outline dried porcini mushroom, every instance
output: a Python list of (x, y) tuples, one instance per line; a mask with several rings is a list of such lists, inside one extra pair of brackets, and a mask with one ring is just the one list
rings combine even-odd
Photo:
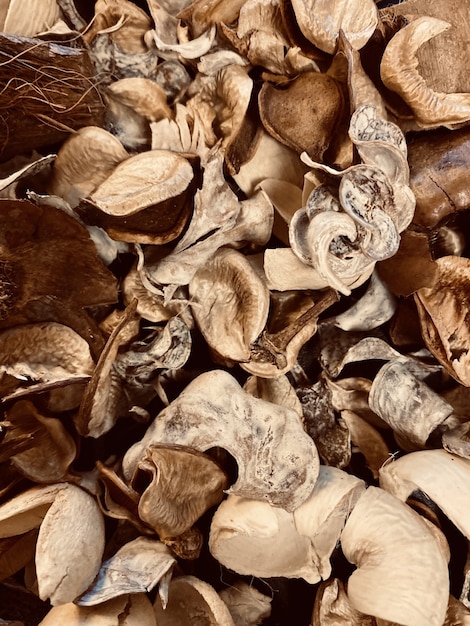
[(193, 168), (189, 160), (180, 154), (164, 150), (151, 150), (130, 157), (119, 164), (108, 177), (83, 201), (78, 210), (90, 221), (104, 228), (111, 237), (124, 241), (157, 244), (167, 243), (179, 236), (189, 218), (192, 210), (191, 202), (188, 196), (194, 176)]
[(97, 254), (96, 249), (86, 229), (73, 218), (60, 210), (49, 207), (38, 207), (27, 201), (0, 200), (0, 229), (2, 233), (2, 291), (5, 295), (2, 301), (0, 317), (0, 329), (26, 323), (49, 321), (59, 322), (70, 327), (88, 341), (95, 355), (105, 343), (94, 319), (86, 312), (85, 308), (115, 302), (117, 298), (115, 277), (104, 267)]
[[(128, 450), (123, 459), (123, 474), (129, 481), (140, 459), (144, 457), (146, 449), (153, 443), (186, 445), (203, 452), (215, 447), (223, 447), (234, 457), (238, 465), (238, 479), (227, 492), (250, 498), (262, 498), (274, 505), (293, 510), (310, 495), (319, 471), (318, 456), (313, 442), (303, 430), (299, 416), (293, 411), (251, 396), (243, 390), (229, 373), (221, 370), (215, 370), (202, 374), (194, 379), (174, 401), (159, 413), (158, 418), (153, 421), (143, 439)], [(230, 404), (225, 401), (229, 396)]]
[(347, 580), (347, 595), (354, 608), (362, 613), (408, 626), (441, 626), (444, 622), (449, 596), (449, 576), (447, 562), (435, 536), (421, 517), (410, 508), (382, 489), (370, 486), (359, 498), (346, 523), (341, 536), (341, 547), (347, 559), (358, 567)]
[(344, 97), (341, 87), (335, 79), (324, 73), (316, 72), (304, 72), (285, 85), (277, 86), (265, 82), (259, 93), (258, 100), (261, 120), (266, 130), (277, 140), (300, 153), (305, 151), (312, 159), (321, 161), (344, 111)]
[(342, 30), (354, 49), (360, 49), (365, 45), (372, 35), (378, 23), (378, 12), (374, 0), (335, 0), (331, 2), (327, 0), (293, 0), (292, 4), (298, 25), (304, 36), (318, 48), (330, 54), (335, 53), (339, 32)]
[[(223, 565), (241, 574), (263, 577), (301, 577), (313, 584), (331, 574), (330, 558), (336, 546), (346, 519), (365, 487), (362, 481), (337, 469), (321, 465), (318, 479), (310, 496), (296, 509), (290, 513), (261, 501), (230, 496), (219, 506), (212, 520), (209, 542), (211, 552)], [(265, 553), (271, 554), (269, 559), (262, 558)]]
[(37, 483), (53, 483), (64, 478), (76, 455), (76, 445), (72, 437), (59, 419), (42, 415), (30, 401), (20, 400), (13, 405), (6, 413), (5, 420), (0, 424), (6, 431), (5, 435), (0, 442), (0, 458), (13, 447), (9, 456), (10, 461), (23, 475)]
[(210, 347), (223, 357), (230, 360), (240, 362), (249, 361), (251, 344), (255, 341), (264, 328), (267, 320), (269, 307), (269, 291), (257, 272), (250, 264), (249, 259), (236, 250), (228, 248), (220, 248), (211, 259), (197, 270), (189, 284), (189, 293), (192, 312), (197, 325)]
[(161, 585), (159, 592), (166, 599), (168, 583), (176, 561), (169, 548), (157, 540), (144, 537), (139, 537), (123, 545), (115, 554), (103, 563), (96, 579), (91, 587), (75, 601), (78, 606), (96, 606), (119, 596), (130, 594), (136, 594), (150, 592), (157, 584)]
[(235, 626), (227, 606), (212, 586), (206, 582), (194, 576), (185, 575), (173, 578), (170, 582), (168, 592), (168, 603), (165, 608), (158, 597), (154, 604), (155, 615), (159, 626), (191, 626), (199, 621), (210, 626)]
[(211, 507), (219, 503), (223, 497), (224, 491), (228, 486), (228, 481), (225, 473), (212, 458), (201, 452), (183, 446), (150, 444), (147, 448), (145, 457), (138, 462), (131, 483), (137, 490), (142, 481), (149, 484), (141, 494), (138, 505), (138, 513), (141, 520), (156, 531), (161, 539), (172, 538), (187, 532), (200, 517)]
[(426, 82), (418, 70), (418, 50), (424, 43), (451, 27), (448, 22), (429, 16), (421, 16), (414, 19), (395, 34), (388, 44), (383, 55), (380, 67), (381, 78), (385, 86), (399, 94), (412, 110), (418, 125), (422, 128), (435, 128), (441, 126), (452, 128), (462, 123), (468, 122), (470, 118), (470, 93), (458, 93), (448, 94), (434, 91)]
[(433, 286), (420, 288), (414, 296), (418, 311), (422, 335), (428, 348), (440, 363), (444, 366), (451, 376), (464, 385), (470, 386), (468, 313), (470, 278), (470, 259), (453, 256), (447, 256), (436, 260), (438, 272), (437, 279)]

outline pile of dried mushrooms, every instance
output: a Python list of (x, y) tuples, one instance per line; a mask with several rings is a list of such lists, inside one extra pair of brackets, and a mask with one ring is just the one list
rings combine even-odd
[(0, 625), (5, 626), (117, 625), (122, 626), (456, 626), (470, 623), (470, 72), (468, 15), (466, 0), (406, 0), (401, 3), (367, 0), (0, 0)]

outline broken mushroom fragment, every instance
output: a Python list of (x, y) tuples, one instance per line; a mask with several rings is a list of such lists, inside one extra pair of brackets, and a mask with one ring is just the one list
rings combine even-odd
[(470, 539), (470, 524), (467, 505), (468, 499), (467, 494), (470, 489), (468, 478), (470, 471), (470, 461), (441, 449), (418, 451), (405, 455), (399, 459), (385, 465), (380, 469), (380, 483), (383, 488), (404, 502), (415, 489), (419, 489), (438, 505), (445, 514), (466, 537)]
[(378, 622), (371, 616), (367, 616), (356, 610), (351, 603), (347, 595), (344, 585), (340, 579), (333, 578), (329, 580), (321, 583), (316, 594), (314, 608), (312, 618), (312, 626), (320, 625), (325, 626), (337, 626), (337, 624), (342, 624), (350, 626), (376, 626)]
[(173, 578), (169, 585), (168, 603), (165, 608), (158, 597), (154, 604), (154, 610), (158, 626), (192, 626), (198, 622), (210, 626), (235, 626), (228, 607), (210, 584), (193, 576), (186, 575)]
[(293, 8), (298, 25), (304, 36), (318, 48), (329, 54), (333, 54), (337, 46), (337, 40), (341, 29), (353, 48), (360, 49), (365, 45), (372, 35), (378, 22), (378, 13), (376, 5), (372, 0), (325, 0), (293, 0)]
[(380, 488), (370, 486), (361, 496), (351, 513), (341, 535), (341, 547), (347, 559), (358, 567), (347, 581), (347, 595), (354, 608), (362, 613), (408, 626), (440, 626), (444, 623), (449, 595), (449, 576), (447, 562), (436, 537), (419, 515), (406, 505)]
[(470, 93), (458, 93), (448, 94), (434, 91), (426, 82), (419, 72), (418, 67), (418, 51), (423, 44), (451, 27), (448, 22), (429, 16), (419, 16), (401, 29), (392, 37), (385, 50), (380, 66), (381, 79), (386, 87), (399, 94), (412, 110), (420, 127), (425, 128), (435, 128), (441, 126), (452, 128), (459, 124), (468, 122), (470, 118)]
[(166, 602), (167, 588), (176, 561), (169, 548), (157, 540), (143, 537), (139, 537), (123, 545), (115, 554), (103, 563), (96, 579), (91, 587), (75, 601), (80, 606), (96, 606), (119, 596), (131, 594), (149, 593), (159, 582), (161, 586), (159, 590), (162, 599)]
[(309, 498), (291, 513), (270, 505), (266, 502), (230, 496), (219, 506), (212, 520), (209, 541), (209, 548), (213, 556), (226, 567), (241, 574), (262, 577), (273, 577), (302, 578), (312, 584), (331, 575), (330, 560), (348, 515), (365, 487), (361, 480), (338, 469), (321, 465), (318, 479)]
[(149, 483), (142, 492), (138, 505), (139, 518), (157, 532), (162, 540), (178, 536), (190, 530), (193, 525), (208, 509), (221, 501), (228, 484), (227, 477), (224, 472), (212, 458), (199, 451), (179, 445), (164, 445), (152, 444), (146, 448), (146, 456), (138, 462), (131, 483), (137, 491), (141, 482)]
[(240, 581), (221, 590), (219, 595), (228, 607), (235, 625), (236, 626), (257, 626), (271, 615), (271, 598), (261, 593), (254, 587), (243, 581)]
[(111, 237), (124, 241), (157, 244), (166, 243), (176, 238), (181, 232), (190, 216), (192, 208), (187, 195), (194, 177), (193, 167), (187, 158), (177, 153), (165, 150), (150, 150), (130, 157), (118, 165), (107, 179), (99, 185), (79, 208), (79, 212), (85, 215), (87, 219), (103, 227)]
[(202, 266), (196, 271), (189, 284), (189, 293), (192, 312), (196, 323), (210, 347), (223, 357), (232, 361), (241, 362), (249, 360), (251, 345), (264, 329), (267, 319), (269, 307), (269, 292), (265, 284), (251, 264), (246, 256), (233, 249), (221, 248)]
[(227, 492), (250, 498), (261, 498), (274, 505), (293, 510), (308, 497), (318, 476), (319, 467), (317, 451), (312, 441), (304, 431), (299, 417), (294, 411), (253, 397), (244, 391), (230, 373), (220, 370), (214, 370), (202, 374), (192, 381), (177, 398), (166, 407), (151, 424), (143, 439), (129, 448), (123, 459), (123, 474), (129, 481), (140, 459), (145, 456), (147, 448), (153, 443), (186, 445), (203, 452), (215, 447), (223, 447), (234, 457), (238, 465), (238, 478)]

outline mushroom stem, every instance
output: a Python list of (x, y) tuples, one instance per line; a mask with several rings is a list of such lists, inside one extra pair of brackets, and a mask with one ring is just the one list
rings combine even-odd
[(263, 332), (252, 345), (252, 359), (256, 361), (268, 361), (275, 362), (277, 367), (281, 369), (287, 365), (286, 350), (289, 344), (300, 331), (305, 331), (306, 327), (311, 327), (311, 334), (314, 334), (319, 316), (327, 309), (339, 299), (338, 293), (333, 289), (329, 289), (322, 298), (293, 322), (277, 333), (273, 333)]

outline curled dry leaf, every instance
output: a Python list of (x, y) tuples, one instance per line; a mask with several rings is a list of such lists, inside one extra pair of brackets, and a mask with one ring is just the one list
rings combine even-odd
[(152, 444), (147, 447), (145, 457), (138, 462), (132, 480), (132, 484), (136, 490), (142, 482), (148, 483), (139, 500), (138, 511), (141, 520), (156, 531), (161, 539), (176, 537), (188, 531), (193, 525), (208, 509), (221, 501), (229, 482), (223, 470), (208, 456), (201, 452), (178, 445), (164, 445)]
[(269, 618), (271, 614), (271, 598), (261, 593), (254, 587), (243, 581), (240, 581), (221, 590), (219, 595), (228, 607), (232, 617), (235, 626), (257, 626), (262, 623), (264, 619)]
[(186, 197), (195, 174), (191, 163), (181, 155), (167, 150), (151, 150), (130, 157), (118, 165), (106, 180), (99, 185), (86, 200), (79, 209), (89, 220), (103, 227), (111, 237), (124, 241), (157, 244), (166, 243), (176, 238), (181, 232), (190, 216), (192, 206)]
[(169, 585), (168, 605), (164, 608), (158, 598), (153, 605), (158, 626), (191, 626), (199, 621), (210, 626), (235, 626), (227, 606), (210, 584), (193, 576), (180, 576), (172, 579)]
[(425, 128), (434, 128), (441, 126), (451, 128), (470, 119), (470, 93), (455, 93), (451, 94), (437, 92), (427, 85), (424, 79), (419, 72), (418, 50), (424, 43), (451, 27), (450, 23), (428, 16), (422, 16), (413, 20), (394, 35), (388, 44), (383, 55), (380, 67), (381, 79), (388, 88), (399, 94), (411, 108), (420, 127)]
[(470, 386), (470, 360), (469, 345), (470, 339), (468, 322), (470, 299), (470, 259), (454, 256), (448, 256), (437, 259), (438, 278), (432, 287), (424, 287), (418, 290), (414, 296), (418, 311), (422, 335), (428, 348), (440, 363), (444, 366), (451, 376), (464, 385)]
[(117, 165), (130, 156), (119, 140), (110, 133), (102, 128), (91, 126), (87, 126), (78, 131), (63, 143), (54, 162), (48, 186), (49, 193), (64, 198), (72, 208), (76, 207), (83, 198), (91, 194), (94, 189), (107, 179)]
[(304, 36), (318, 48), (330, 54), (334, 53), (337, 46), (337, 40), (341, 29), (345, 36), (355, 49), (361, 49), (371, 37), (378, 23), (378, 12), (374, 0), (335, 0), (331, 2), (327, 0), (294, 0), (292, 4), (298, 25)]
[(27, 201), (0, 200), (0, 229), (3, 234), (2, 243), (3, 248), (1, 270), (3, 298), (0, 313), (0, 328), (6, 328), (21, 324), (48, 321), (58, 322), (70, 327), (88, 341), (94, 355), (102, 348), (104, 342), (94, 319), (84, 309), (90, 307), (113, 303), (117, 301), (116, 278), (104, 267), (97, 254), (96, 249), (86, 229), (74, 219), (60, 210), (47, 207), (38, 207)]
[(362, 613), (408, 626), (441, 626), (444, 622), (449, 596), (449, 576), (447, 562), (434, 535), (420, 516), (387, 492), (377, 487), (369, 487), (360, 497), (348, 519), (341, 536), (341, 546), (346, 558), (358, 567), (347, 581), (347, 594), (354, 608)]
[(57, 495), (47, 512), (39, 530), (35, 559), (39, 597), (43, 600), (49, 599), (52, 605), (71, 602), (87, 589), (99, 571), (105, 543), (104, 520), (98, 505), (93, 497), (83, 490), (71, 484), (67, 484)]
[(69, 626), (86, 626), (92, 623), (98, 623), (102, 626), (116, 626), (120, 621), (120, 626), (157, 626), (152, 605), (147, 596), (143, 593), (119, 596), (96, 606), (79, 606), (74, 603), (68, 603), (53, 607), (38, 626), (61, 626), (65, 624)]
[(424, 382), (419, 380), (411, 373), (406, 365), (397, 360), (392, 360), (381, 368), (374, 379), (369, 396), (369, 404), (372, 410), (378, 415), (392, 428), (397, 439), (406, 448), (415, 446), (420, 448), (425, 447), (427, 441), (432, 432), (452, 414), (452, 406), (446, 402)]
[(63, 479), (76, 455), (76, 445), (74, 440), (60, 420), (55, 418), (42, 415), (36, 408), (33, 403), (25, 400), (19, 400), (6, 413), (6, 419), (4, 423), (6, 432), (0, 443), (0, 456), (23, 437), (25, 440), (16, 452), (14, 448), (8, 458), (13, 466), (26, 477), (37, 483), (53, 483)]
[(265, 82), (259, 93), (258, 100), (261, 120), (266, 130), (277, 140), (298, 152), (307, 152), (312, 159), (321, 161), (334, 133), (343, 115), (344, 109), (344, 96), (340, 85), (335, 79), (324, 73), (316, 72), (303, 72), (296, 78), (284, 85), (278, 86)]
[(196, 271), (189, 284), (189, 293), (192, 312), (197, 325), (210, 347), (223, 357), (233, 361), (242, 362), (249, 360), (251, 344), (256, 340), (266, 325), (270, 301), (268, 288), (250, 263), (248, 258), (236, 250), (228, 248), (221, 248), (202, 266)]
[[(217, 446), (226, 449), (238, 463), (238, 479), (227, 492), (250, 498), (263, 498), (274, 505), (293, 510), (310, 494), (319, 471), (318, 456), (313, 442), (303, 430), (300, 419), (296, 413), (290, 410), (253, 397), (246, 393), (229, 373), (219, 370), (203, 373), (194, 379), (176, 399), (158, 415), (149, 428), (143, 439), (128, 450), (123, 459), (123, 473), (129, 481), (138, 462), (145, 454), (145, 450), (153, 443), (187, 445), (203, 452)], [(225, 401), (229, 396), (230, 404)]]
[[(230, 569), (242, 574), (263, 577), (272, 577), (303, 578), (313, 584), (331, 574), (330, 558), (336, 546), (346, 519), (365, 486), (362, 481), (340, 470), (321, 465), (318, 479), (310, 496), (292, 514), (264, 502), (231, 496), (220, 505), (212, 520), (209, 542), (209, 548), (217, 560)], [(269, 559), (264, 558), (266, 554), (270, 555)]]
[(449, 453), (441, 449), (425, 450), (410, 453), (391, 463), (384, 465), (379, 472), (381, 486), (404, 502), (414, 489), (419, 489), (438, 505), (445, 514), (466, 537), (470, 538), (470, 525), (467, 506), (469, 486), (468, 476), (470, 471), (470, 461)]
[[(171, 577), (172, 570), (176, 562), (169, 548), (157, 540), (143, 537), (139, 537), (123, 545), (115, 554), (103, 563), (96, 579), (88, 590), (75, 601), (80, 606), (96, 606), (122, 595), (135, 594), (143, 594), (149, 592), (159, 583), (165, 588)], [(166, 591), (159, 590), (166, 596)]]

